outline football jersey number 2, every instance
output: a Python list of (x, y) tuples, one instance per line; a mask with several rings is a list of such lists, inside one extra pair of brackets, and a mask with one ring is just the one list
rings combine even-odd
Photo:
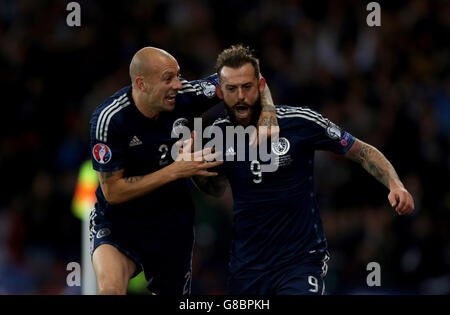
[(260, 161), (254, 160), (251, 163), (250, 167), (251, 173), (258, 177), (253, 179), (253, 182), (258, 184), (262, 182), (262, 175), (261, 166), (259, 162)]
[(169, 162), (166, 158), (168, 150), (168, 146), (166, 144), (162, 144), (159, 148), (159, 152), (163, 153), (162, 154), (159, 162), (160, 166), (163, 166), (168, 164)]

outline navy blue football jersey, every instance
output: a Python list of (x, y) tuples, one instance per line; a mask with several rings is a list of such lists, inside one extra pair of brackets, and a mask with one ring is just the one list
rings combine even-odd
[[(177, 127), (189, 124), (190, 121), (220, 101), (216, 95), (217, 76), (215, 74), (204, 79), (188, 82), (181, 78), (183, 88), (177, 93), (175, 109), (171, 112), (162, 112), (157, 120), (150, 119), (141, 114), (135, 105), (131, 95), (131, 86), (124, 87), (109, 98), (94, 111), (90, 123), (90, 130), (93, 168), (100, 172), (111, 172), (124, 169), (124, 177), (145, 175), (156, 171), (172, 163), (171, 152), (172, 145), (180, 138), (172, 138), (172, 133)], [(99, 184), (96, 194), (98, 201), (95, 208), (105, 214), (107, 219), (116, 219), (125, 222), (151, 226), (156, 236), (172, 227), (185, 226), (192, 231), (193, 211), (193, 206), (189, 193), (186, 179), (180, 179), (153, 191), (146, 195), (118, 205), (111, 205), (107, 202)]]
[[(250, 160), (248, 152), (244, 161), (236, 161), (242, 146), (230, 146), (224, 140), (223, 153), (224, 164), (217, 169), (228, 177), (234, 200), (233, 213), (233, 230), (230, 263), (230, 273), (236, 275), (243, 271), (263, 271), (278, 266), (294, 263), (306, 255), (326, 252), (327, 243), (323, 230), (313, 180), (314, 156), (315, 150), (326, 150), (341, 154), (347, 152), (354, 142), (354, 137), (340, 128), (318, 113), (306, 107), (277, 106), (276, 110), (280, 131), (279, 140), (271, 146), (278, 168), (273, 172), (261, 172), (262, 165), (269, 163), (258, 158)], [(231, 125), (230, 119), (219, 119), (213, 124), (221, 128), (224, 135), (226, 127)], [(249, 148), (247, 138), (245, 147)]]

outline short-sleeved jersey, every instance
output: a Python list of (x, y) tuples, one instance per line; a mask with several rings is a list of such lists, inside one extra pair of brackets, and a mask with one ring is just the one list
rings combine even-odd
[[(294, 263), (309, 253), (318, 253), (326, 251), (327, 243), (323, 230), (314, 188), (313, 174), (314, 164), (314, 154), (316, 150), (326, 150), (341, 154), (347, 152), (354, 142), (353, 136), (346, 132), (318, 113), (306, 107), (277, 106), (276, 110), (280, 131), (278, 142), (272, 144), (271, 150), (275, 153), (278, 169), (273, 172), (261, 172), (261, 165), (269, 163), (258, 159), (250, 160), (248, 154), (245, 161), (237, 161), (239, 147), (227, 145), (227, 141), (223, 141), (224, 163), (218, 170), (226, 175), (231, 187), (234, 201), (233, 212), (233, 230), (230, 263), (230, 273), (236, 275), (243, 270), (247, 272), (269, 270), (274, 267)], [(231, 126), (230, 119), (219, 119), (213, 124), (221, 128), (224, 135), (226, 127)], [(249, 148), (247, 139), (244, 147)], [(235, 161), (229, 161), (234, 156)]]
[[(145, 117), (137, 108), (132, 98), (131, 91), (131, 86), (124, 87), (109, 98), (94, 111), (90, 124), (91, 145), (93, 168), (100, 172), (113, 172), (124, 168), (124, 177), (137, 176), (142, 176), (156, 171), (172, 163), (171, 152), (172, 145), (180, 139), (171, 137), (173, 130), (180, 126), (186, 125), (191, 120), (212, 106), (220, 102), (216, 95), (217, 76), (213, 75), (204, 79), (188, 82), (181, 78), (183, 88), (177, 93), (175, 109), (171, 112), (162, 112), (156, 121)], [(96, 192), (97, 200), (96, 209), (104, 214), (107, 219), (119, 220), (125, 224), (139, 224), (155, 231), (155, 235), (162, 233), (172, 233), (171, 227), (185, 226), (192, 232), (193, 215), (194, 211), (186, 180), (180, 179), (159, 188), (144, 196), (116, 205), (109, 204), (105, 198), (100, 185)]]

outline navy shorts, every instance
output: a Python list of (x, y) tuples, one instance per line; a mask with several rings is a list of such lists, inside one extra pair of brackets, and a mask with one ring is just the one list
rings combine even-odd
[(106, 219), (102, 212), (94, 209), (90, 215), (90, 251), (91, 257), (96, 248), (103, 244), (108, 244), (114, 246), (121, 252), (132, 260), (136, 265), (136, 270), (133, 277), (144, 271), (145, 277), (148, 282), (147, 288), (155, 294), (168, 295), (189, 295), (191, 290), (192, 257), (194, 242), (194, 231), (192, 225), (188, 231), (185, 227), (163, 233), (156, 233), (138, 224), (127, 223), (126, 221)]
[(327, 272), (327, 262), (329, 258), (328, 252), (318, 254), (314, 254), (304, 258), (297, 263), (265, 271), (253, 271), (240, 273), (239, 276), (229, 276), (229, 293), (233, 295), (323, 295), (325, 292), (325, 287), (324, 278)]

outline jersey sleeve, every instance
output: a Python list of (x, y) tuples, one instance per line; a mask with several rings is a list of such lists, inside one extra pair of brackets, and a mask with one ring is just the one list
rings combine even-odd
[(216, 94), (216, 85), (218, 85), (218, 77), (216, 73), (200, 80), (188, 81), (182, 78), (181, 77), (182, 89), (178, 93), (176, 101), (177, 102), (177, 106), (189, 111), (194, 116), (199, 116), (213, 106), (221, 102), (221, 101)]
[(354, 143), (355, 139), (351, 134), (341, 129), (341, 128), (319, 113), (307, 107), (299, 107), (283, 106), (277, 108), (277, 116), (279, 119), (290, 118), (285, 124), (289, 127), (293, 127), (299, 130), (301, 137), (306, 138), (306, 142), (315, 150), (321, 150), (330, 151), (339, 154), (345, 154)]
[(91, 147), (91, 157), (94, 170), (101, 172), (112, 172), (124, 168), (124, 149), (123, 141), (121, 141), (120, 134), (113, 119), (108, 125), (107, 130), (100, 115), (100, 119), (94, 117), (91, 121), (90, 129)]
[(338, 126), (328, 119), (324, 117), (320, 114), (314, 111), (310, 110), (312, 115), (315, 119), (310, 121), (309, 129), (310, 135), (310, 140), (312, 145), (315, 150), (320, 150), (329, 151), (333, 152), (337, 154), (344, 154), (350, 149), (356, 139), (349, 133)]

